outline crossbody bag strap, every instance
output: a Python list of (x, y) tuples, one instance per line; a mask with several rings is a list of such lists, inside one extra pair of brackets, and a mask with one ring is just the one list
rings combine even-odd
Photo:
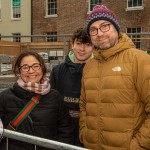
[(15, 131), (18, 127), (30, 113), (39, 102), (40, 95), (38, 94), (34, 97), (32, 97), (32, 98), (24, 107), (18, 114), (9, 124), (6, 128), (6, 129), (13, 130)]

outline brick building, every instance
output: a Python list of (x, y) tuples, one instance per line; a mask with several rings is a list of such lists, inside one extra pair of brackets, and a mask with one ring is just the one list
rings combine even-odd
[[(150, 12), (150, 0), (94, 0), (96, 1), (90, 0), (33, 0), (32, 3), (33, 12), (32, 13), (32, 34), (39, 34), (43, 35), (44, 34), (51, 35), (68, 34), (72, 34), (72, 33), (76, 28), (80, 27), (84, 27), (86, 24), (86, 18), (88, 14), (92, 8), (95, 4), (100, 3), (106, 4), (108, 8), (112, 9), (116, 14), (119, 21), (121, 27), (121, 31), (128, 33), (133, 33), (150, 32), (150, 18), (149, 20)], [(150, 44), (150, 42), (143, 42), (145, 47), (142, 46), (141, 41), (137, 41), (137, 47), (146, 49)], [(59, 40), (56, 38), (52, 38), (48, 41)], [(134, 36), (137, 37), (139, 36)]]
[(85, 22), (88, 11), (88, 4), (87, 0), (57, 0), (56, 7), (56, 14), (47, 14), (50, 13), (46, 5), (48, 5), (47, 3), (51, 1), (49, 0), (33, 0), (33, 5), (32, 3), (33, 11), (33, 30), (32, 28), (33, 34), (45, 34), (48, 32), (57, 32), (57, 34), (72, 34), (73, 31), (77, 28), (83, 26), (85, 26)]

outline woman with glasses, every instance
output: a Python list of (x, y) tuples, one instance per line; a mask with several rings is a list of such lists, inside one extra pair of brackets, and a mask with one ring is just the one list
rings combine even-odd
[[(48, 139), (62, 142), (72, 144), (72, 130), (73, 132), (72, 126), (68, 112), (64, 106), (62, 98), (60, 94), (55, 90), (51, 89), (50, 85), (49, 80), (46, 76), (46, 68), (43, 60), (39, 54), (35, 52), (31, 51), (25, 51), (19, 55), (15, 62), (14, 67), (14, 73), (17, 78), (17, 80), (13, 87), (3, 91), (0, 95), (0, 117), (2, 120), (4, 127), (15, 131), (27, 134), (44, 138)], [(10, 150), (31, 150), (35, 149), (40, 150), (46, 150), (46, 148), (39, 147), (31, 144), (13, 140), (9, 138), (8, 142), (8, 146)], [(0, 143), (0, 150), (6, 150), (6, 139), (4, 138)], [(29, 108), (33, 106), (32, 110)]]

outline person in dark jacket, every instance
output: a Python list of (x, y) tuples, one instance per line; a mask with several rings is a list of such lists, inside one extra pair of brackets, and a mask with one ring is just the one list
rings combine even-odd
[[(46, 68), (43, 60), (39, 54), (35, 52), (31, 51), (26, 51), (21, 53), (17, 59), (14, 65), (14, 74), (18, 79), (15, 84), (11, 88), (7, 89), (0, 93), (0, 117), (2, 120), (5, 128), (10, 128), (9, 124), (11, 123), (11, 127), (15, 128), (12, 123), (12, 121), (17, 115), (32, 98), (38, 94), (40, 97), (39, 102), (31, 112), (22, 122), (18, 127), (17, 125), (16, 131), (19, 132), (48, 139), (66, 143), (71, 144), (73, 143), (73, 128), (71, 120), (69, 113), (64, 104), (62, 97), (59, 92), (51, 88), (49, 80), (46, 76)], [(14, 140), (9, 139), (8, 144), (9, 150), (34, 150), (35, 145)], [(6, 140), (4, 137), (0, 143), (0, 150), (6, 150)], [(38, 147), (37, 145), (36, 150), (46, 150), (46, 148)]]
[(74, 125), (74, 145), (78, 146), (82, 146), (80, 142), (79, 141), (79, 101), (81, 86), (82, 71), (85, 64), (88, 60), (92, 58), (93, 47), (89, 38), (84, 28), (78, 28), (74, 33), (72, 39), (72, 49), (67, 56), (64, 63), (62, 63), (59, 65), (54, 67), (51, 73), (50, 78), (51, 88), (57, 89), (62, 95), (64, 98), (65, 105), (66, 105), (68, 109)]

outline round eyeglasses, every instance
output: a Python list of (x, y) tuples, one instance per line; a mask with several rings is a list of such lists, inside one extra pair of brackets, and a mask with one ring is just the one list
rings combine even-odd
[(26, 64), (19, 67), (20, 70), (24, 72), (28, 72), (30, 69), (31, 68), (35, 71), (37, 71), (41, 68), (41, 64), (37, 63), (34, 63), (34, 64), (30, 66)]
[(110, 27), (111, 23), (106, 23), (108, 24), (104, 24), (99, 27), (100, 28), (91, 27), (89, 33), (91, 36), (94, 36), (98, 34), (98, 30), (99, 30), (104, 33), (110, 30)]

